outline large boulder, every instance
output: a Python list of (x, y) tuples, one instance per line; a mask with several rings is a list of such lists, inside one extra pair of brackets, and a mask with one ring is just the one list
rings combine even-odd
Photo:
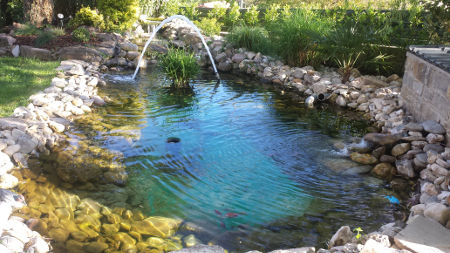
[(401, 139), (401, 136), (397, 135), (386, 134), (378, 133), (368, 133), (364, 137), (363, 136), (364, 140), (369, 141), (376, 144), (381, 145), (390, 145), (395, 143)]
[(51, 51), (44, 49), (39, 48), (35, 48), (28, 46), (20, 46), (20, 54), (22, 57), (31, 58), (36, 58), (42, 60), (52, 60), (53, 58)]
[(353, 234), (349, 226), (342, 226), (332, 237), (328, 245), (330, 249), (331, 248), (336, 246), (340, 246), (344, 245), (352, 240)]
[(0, 47), (9, 47), (13, 45), (16, 41), (16, 39), (11, 36), (10, 36), (6, 34), (0, 34)]
[(70, 47), (66, 47), (62, 48), (56, 53), (62, 61), (63, 60), (80, 60), (88, 62), (100, 62), (102, 59), (101, 53), (96, 50), (95, 49), (81, 46), (74, 46)]

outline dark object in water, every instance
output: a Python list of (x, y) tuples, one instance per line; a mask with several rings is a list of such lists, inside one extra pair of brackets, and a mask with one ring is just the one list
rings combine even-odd
[(222, 216), (222, 213), (220, 211), (216, 210), (214, 210), (217, 215)]
[(232, 218), (237, 217), (240, 215), (237, 213), (230, 212), (226, 214), (227, 219), (228, 218)]
[(167, 139), (167, 143), (176, 143), (180, 142), (180, 138), (174, 137), (170, 137), (168, 138)]

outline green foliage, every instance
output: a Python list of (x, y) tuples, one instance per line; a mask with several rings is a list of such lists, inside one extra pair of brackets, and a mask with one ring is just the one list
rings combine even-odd
[(359, 240), (361, 238), (363, 230), (361, 227), (358, 227), (356, 228), (352, 231), (357, 232), (356, 239)]
[(40, 29), (35, 26), (31, 24), (23, 24), (20, 28), (15, 31), (15, 34), (18, 35), (38, 35), (40, 33)]
[(324, 57), (319, 51), (320, 42), (326, 37), (331, 29), (332, 25), (329, 19), (317, 12), (310, 10), (296, 10), (289, 18), (279, 21), (268, 26), (269, 32), (271, 35), (272, 41), (271, 41), (277, 55), (281, 56), (288, 64), (300, 66), (311, 65), (316, 66), (324, 62)]
[(264, 14), (264, 21), (267, 23), (269, 23), (277, 21), (279, 14), (278, 9), (279, 11), (280, 7), (278, 4), (272, 4), (266, 11)]
[(91, 9), (90, 7), (83, 7), (76, 13), (74, 18), (73, 19), (69, 21), (69, 26), (73, 28), (77, 28), (81, 26), (88, 26), (95, 27), (100, 29), (104, 29), (105, 25), (103, 15), (98, 13), (99, 12), (95, 9)]
[(291, 17), (292, 14), (290, 5), (286, 4), (282, 7), (280, 16), (282, 20), (285, 20)]
[(231, 26), (232, 27), (236, 25), (239, 22), (240, 18), (241, 15), (239, 5), (236, 3), (238, 2), (233, 2), (229, 11), (226, 21), (227, 25)]
[(238, 26), (233, 28), (230, 34), (226, 37), (227, 41), (231, 43), (236, 48), (247, 48), (247, 49), (255, 52), (268, 53), (270, 48), (268, 32), (264, 28), (260, 27)]
[(245, 12), (244, 17), (246, 24), (251, 25), (251, 26), (256, 25), (259, 21), (259, 12), (256, 5), (254, 5), (247, 9), (247, 12)]
[(131, 28), (132, 24), (137, 20), (138, 0), (97, 0), (97, 5), (100, 12), (104, 17), (106, 29), (110, 31), (123, 31)]
[(70, 16), (74, 17), (79, 10), (84, 7), (90, 7), (93, 9), (97, 8), (96, 7), (96, 0), (53, 0), (54, 4), (54, 14), (62, 13), (67, 18)]
[(52, 33), (54, 32), (46, 30), (48, 31), (43, 31), (39, 33), (38, 37), (34, 40), (34, 45), (37, 47), (41, 47), (51, 42), (56, 37), (55, 34)]
[(6, 2), (2, 4), (0, 0), (0, 27), (1, 27), (12, 24), (12, 22), (20, 22), (22, 21), (24, 16), (23, 9), (23, 5), (22, 0), (12, 0), (8, 1), (4, 1)]
[(440, 44), (450, 44), (450, 1), (434, 0), (421, 0), (420, 2), (423, 8), (427, 11), (424, 15), (425, 23), (424, 21), (425, 28), (428, 32), (428, 35), (430, 42)]
[(225, 21), (224, 19), (226, 15), (226, 8), (220, 7), (215, 7), (210, 10), (207, 15), (210, 19), (215, 19), (221, 22)]
[(79, 27), (72, 32), (72, 36), (76, 41), (83, 42), (85, 43), (89, 41), (91, 37), (90, 36), (90, 32), (84, 27)]
[(223, 24), (217, 21), (217, 19), (213, 18), (203, 18), (199, 21), (194, 21), (195, 25), (199, 27), (205, 35), (209, 36), (218, 35), (220, 34)]
[(160, 15), (163, 9), (164, 5), (166, 1), (162, 0), (139, 0), (140, 13), (143, 14), (147, 15), (149, 17), (156, 17)]
[(51, 33), (55, 36), (61, 36), (65, 35), (65, 31), (64, 28), (58, 27), (48, 26), (50, 27), (45, 28), (45, 31), (47, 31)]
[(51, 61), (44, 61), (36, 59), (17, 57), (19, 58), (9, 57), (0, 57), (0, 87), (2, 87), (0, 94), (0, 117), (5, 117), (11, 115), (16, 107), (27, 105), (29, 96), (48, 87), (49, 84), (56, 73), (55, 69), (59, 64), (59, 62)]
[(178, 14), (180, 13), (180, 9), (179, 7), (181, 3), (181, 1), (179, 0), (171, 0), (169, 1), (165, 1), (162, 6), (161, 9), (162, 9), (161, 14), (162, 14), (167, 17)]
[(199, 72), (200, 68), (195, 57), (193, 53), (189, 53), (183, 50), (179, 49), (169, 49), (167, 53), (160, 58), (159, 64), (166, 76), (172, 80), (174, 85), (178, 87), (186, 87), (189, 85), (189, 81), (196, 76)]
[(196, 8), (198, 4), (197, 2), (193, 2), (186, 5), (185, 10), (183, 14), (184, 15), (189, 19), (191, 20), (195, 20), (197, 18), (198, 14), (197, 8)]

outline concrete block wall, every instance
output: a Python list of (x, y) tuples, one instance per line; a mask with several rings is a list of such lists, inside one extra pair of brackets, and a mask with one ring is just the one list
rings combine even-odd
[(447, 144), (450, 145), (450, 73), (419, 57), (412, 53), (408, 52), (403, 79), (403, 84), (401, 92), (401, 100), (404, 108), (414, 116), (417, 121), (434, 120), (442, 124), (447, 129)]

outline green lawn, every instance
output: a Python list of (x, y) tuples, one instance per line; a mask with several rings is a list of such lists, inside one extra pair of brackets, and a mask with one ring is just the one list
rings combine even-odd
[(0, 57), (0, 117), (3, 117), (11, 115), (16, 107), (27, 105), (29, 96), (44, 89), (50, 85), (51, 79), (57, 74), (55, 69), (59, 64), (59, 62), (49, 62), (26, 58), (20, 58)]

